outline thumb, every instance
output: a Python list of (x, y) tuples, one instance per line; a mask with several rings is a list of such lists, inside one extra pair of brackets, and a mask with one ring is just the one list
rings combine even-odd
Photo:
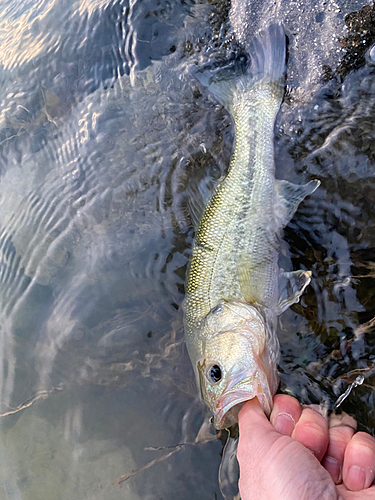
[[(238, 416), (239, 430), (239, 436), (237, 453), (237, 457), (240, 468), (240, 474), (239, 485), (241, 497), (244, 500), (256, 499), (260, 500), (280, 498), (280, 495), (274, 496), (274, 491), (279, 492), (273, 483), (278, 481), (278, 465), (274, 459), (275, 454), (272, 450), (279, 447), (275, 445), (278, 440), (291, 439), (281, 435), (269, 421), (263, 411), (257, 398), (254, 398), (244, 404)], [(284, 464), (287, 464), (287, 460), (283, 460)], [(281, 476), (285, 477), (284, 472)]]
[(255, 398), (245, 403), (238, 415), (239, 431), (239, 447), (240, 457), (242, 452), (241, 448), (244, 447), (252, 453), (261, 453), (262, 449), (269, 448), (275, 441), (279, 439), (281, 435), (269, 421), (260, 405), (258, 398)]

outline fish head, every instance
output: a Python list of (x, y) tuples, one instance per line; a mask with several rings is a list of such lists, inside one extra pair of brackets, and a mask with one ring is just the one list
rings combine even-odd
[(278, 343), (275, 335), (275, 341), (270, 342), (267, 325), (261, 313), (254, 307), (249, 304), (235, 301), (221, 301), (210, 313), (206, 319), (202, 355), (197, 364), (198, 377), (203, 398), (213, 414), (214, 425), (218, 429), (227, 428), (237, 422), (238, 413), (245, 401), (257, 397), (266, 414), (270, 414), (272, 407), (272, 398), (277, 389), (278, 383), (277, 365), (278, 351)]

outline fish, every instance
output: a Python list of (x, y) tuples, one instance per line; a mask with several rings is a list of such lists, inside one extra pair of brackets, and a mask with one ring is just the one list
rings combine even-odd
[(232, 155), (228, 173), (215, 189), (204, 210), (197, 228), (187, 275), (183, 307), (186, 344), (202, 396), (213, 415), (213, 423), (217, 429), (227, 428), (236, 423), (239, 410), (245, 401), (257, 397), (266, 415), (272, 411), (272, 399), (277, 390), (279, 381), (277, 368), (280, 350), (277, 334), (277, 317), (297, 301), (311, 280), (311, 271), (305, 270), (285, 272), (278, 266), (279, 246), (283, 228), (292, 218), (302, 200), (313, 193), (321, 183), (316, 178), (301, 186), (275, 178), (274, 143), (275, 120), (284, 95), (286, 63), (286, 39), (283, 25), (273, 23), (261, 32), (245, 47), (248, 63), (245, 68), (237, 69), (231, 74), (205, 67), (192, 68), (193, 77), (208, 91), (211, 96), (228, 110), (234, 122), (235, 135)]

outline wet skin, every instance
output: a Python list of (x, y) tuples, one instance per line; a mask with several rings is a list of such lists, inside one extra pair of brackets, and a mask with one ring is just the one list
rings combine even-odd
[(355, 431), (357, 426), (355, 420), (346, 414), (331, 416), (328, 421), (319, 413), (311, 408), (303, 408), (294, 397), (278, 394), (274, 399), (274, 406), (269, 421), (256, 400), (251, 400), (244, 405), (239, 414), (240, 435), (238, 449), (238, 459), (240, 466), (240, 479), (239, 484), (242, 500), (256, 499), (261, 500), (346, 500), (375, 500), (375, 486), (371, 486), (375, 476), (375, 439), (367, 433)]

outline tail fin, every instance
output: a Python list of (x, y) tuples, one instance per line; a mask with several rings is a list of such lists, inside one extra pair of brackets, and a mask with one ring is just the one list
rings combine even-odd
[(283, 83), (284, 79), (286, 52), (286, 46), (285, 33), (281, 24), (271, 24), (265, 31), (261, 31), (257, 37), (251, 42), (248, 51), (251, 58), (251, 66), (250, 70), (252, 74), (253, 79), (261, 80), (265, 79), (272, 83)]
[(274, 97), (281, 101), (283, 94), (286, 51), (286, 43), (284, 30), (281, 24), (271, 24), (252, 41), (247, 49), (251, 64), (247, 70), (242, 70), (241, 74), (235, 71), (230, 77), (224, 76), (222, 71), (218, 70), (213, 71), (211, 67), (195, 68), (191, 68), (191, 72), (201, 85), (205, 87), (215, 99), (231, 112), (234, 102), (250, 91), (257, 83), (268, 84), (272, 87)]

